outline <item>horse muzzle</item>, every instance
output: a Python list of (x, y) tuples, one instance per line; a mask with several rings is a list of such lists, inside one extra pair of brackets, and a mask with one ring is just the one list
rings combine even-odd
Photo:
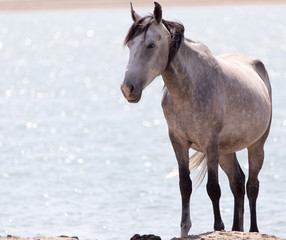
[(131, 103), (138, 103), (140, 101), (142, 93), (142, 88), (140, 87), (125, 81), (124, 81), (122, 85), (121, 86), (121, 90), (124, 96), (130, 104)]

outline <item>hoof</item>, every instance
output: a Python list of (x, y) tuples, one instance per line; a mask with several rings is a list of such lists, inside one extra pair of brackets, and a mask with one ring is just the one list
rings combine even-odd
[(224, 223), (222, 222), (218, 222), (220, 223), (215, 223), (214, 226), (214, 230), (217, 231), (221, 231), (225, 229)]
[(244, 231), (243, 227), (235, 226), (233, 226), (232, 229), (232, 231), (235, 231), (244, 232)]
[(191, 221), (185, 224), (181, 224), (181, 232), (180, 237), (187, 237), (188, 235), (188, 233), (190, 229), (192, 226), (192, 225)]
[(254, 228), (250, 228), (249, 232), (259, 232), (258, 228), (256, 227), (252, 227)]

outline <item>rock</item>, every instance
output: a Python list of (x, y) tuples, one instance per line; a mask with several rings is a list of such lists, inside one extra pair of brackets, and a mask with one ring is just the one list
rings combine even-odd
[(144, 235), (140, 236), (139, 234), (135, 234), (130, 240), (161, 240), (161, 237), (153, 235)]

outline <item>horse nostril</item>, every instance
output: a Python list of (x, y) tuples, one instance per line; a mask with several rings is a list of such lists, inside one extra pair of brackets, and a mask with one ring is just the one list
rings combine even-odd
[(130, 94), (134, 91), (134, 87), (131, 83), (130, 88)]

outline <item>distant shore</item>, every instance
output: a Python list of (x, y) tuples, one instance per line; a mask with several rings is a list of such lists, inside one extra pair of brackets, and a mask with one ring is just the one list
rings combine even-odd
[[(65, 0), (0, 0), (0, 11), (27, 10), (41, 10), (64, 9), (84, 9), (107, 8), (125, 8), (129, 7), (130, 0)], [(286, 0), (176, 0), (157, 0), (161, 5), (166, 7), (183, 6), (214, 6), (237, 5), (253, 5), (286, 4)], [(152, 7), (154, 0), (132, 0), (133, 4), (137, 7)]]

